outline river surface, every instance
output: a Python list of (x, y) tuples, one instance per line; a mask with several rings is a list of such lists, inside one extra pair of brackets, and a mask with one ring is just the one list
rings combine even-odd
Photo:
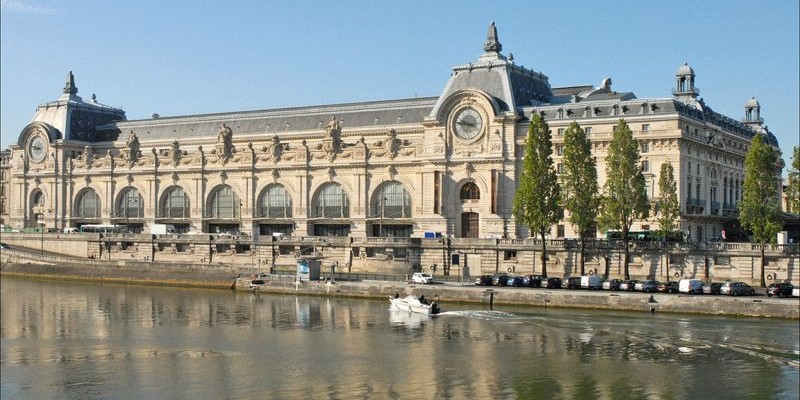
[(0, 398), (5, 399), (257, 399), (267, 398), (380, 399), (798, 399), (800, 395), (800, 327), (797, 320), (739, 318), (513, 307), (489, 309), (483, 306), (449, 304), (442, 298), (443, 315), (428, 317), (390, 311), (388, 301), (238, 293), (230, 291), (101, 284), (45, 282), (5, 277), (0, 280), (1, 312)]

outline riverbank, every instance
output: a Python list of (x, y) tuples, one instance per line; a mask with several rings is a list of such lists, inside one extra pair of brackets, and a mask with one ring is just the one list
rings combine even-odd
[(263, 284), (254, 289), (250, 287), (251, 279), (229, 271), (215, 271), (199, 268), (195, 270), (98, 266), (62, 265), (51, 265), (28, 263), (6, 263), (0, 271), (0, 275), (63, 281), (82, 281), (186, 287), (197, 287), (270, 293), (384, 299), (397, 293), (403, 296), (409, 294), (418, 296), (424, 293), (428, 299), (438, 295), (444, 309), (447, 303), (464, 303), (483, 304), (487, 306), (498, 305), (591, 309), (743, 316), (800, 319), (800, 298), (787, 299), (769, 298), (765, 296), (741, 297), (677, 294), (653, 294), (620, 292), (530, 288), (482, 287), (468, 284), (448, 283), (429, 285), (415, 285), (404, 282), (380, 281), (338, 281), (334, 284), (323, 282), (309, 282), (295, 283), (292, 276), (268, 276)]

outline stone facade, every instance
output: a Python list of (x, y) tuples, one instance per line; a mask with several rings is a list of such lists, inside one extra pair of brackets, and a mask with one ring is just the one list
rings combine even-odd
[[(698, 97), (694, 72), (687, 64), (677, 69), (672, 97), (640, 99), (632, 93), (613, 91), (610, 78), (598, 85), (551, 88), (546, 75), (524, 67), (504, 55), (493, 24), (489, 28), (483, 53), (473, 62), (457, 66), (439, 97), (173, 117), (127, 121), (125, 111), (80, 98), (71, 72), (59, 100), (39, 105), (31, 123), (23, 128), (15, 145), (3, 157), (2, 221), (6, 226), (21, 229), (43, 225), (55, 230), (91, 224), (120, 224), (135, 232), (148, 232), (152, 224), (170, 224), (180, 233), (247, 233), (255, 237), (280, 233), (291, 236), (347, 236), (361, 240), (376, 237), (421, 237), (429, 231), (458, 238), (527, 238), (527, 229), (517, 225), (511, 209), (524, 154), (524, 142), (532, 113), (541, 113), (552, 128), (555, 164), (559, 164), (563, 130), (574, 120), (591, 133), (601, 186), (605, 178), (605, 156), (615, 124), (624, 117), (638, 140), (650, 197), (658, 196), (658, 171), (663, 162), (673, 163), (681, 205), (681, 228), (694, 241), (705, 241), (736, 225), (735, 207), (741, 198), (744, 157), (752, 137), (762, 131), (777, 149), (776, 139), (763, 124), (757, 100), (747, 101), (743, 122), (716, 113)], [(568, 222), (553, 227), (552, 238), (576, 236)], [(633, 225), (635, 230), (657, 229), (655, 221), (642, 220)]]

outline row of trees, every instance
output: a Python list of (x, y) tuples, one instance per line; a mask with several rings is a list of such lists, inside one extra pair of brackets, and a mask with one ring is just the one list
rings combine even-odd
[[(593, 238), (598, 225), (602, 230), (615, 229), (621, 230), (624, 247), (624, 277), (629, 280), (629, 231), (635, 221), (649, 217), (652, 210), (661, 232), (665, 236), (679, 229), (680, 208), (673, 166), (668, 162), (661, 164), (659, 178), (659, 196), (651, 200), (647, 198), (645, 178), (641, 166), (638, 144), (624, 119), (620, 119), (615, 128), (605, 161), (606, 167), (606, 179), (602, 192), (598, 186), (597, 160), (591, 153), (591, 142), (582, 128), (574, 121), (564, 132), (563, 170), (560, 179), (553, 165), (551, 134), (548, 125), (539, 114), (533, 114), (527, 137), (525, 155), (521, 177), (514, 200), (512, 212), (521, 224), (528, 226), (532, 235), (542, 238), (541, 258), (542, 274), (547, 277), (546, 237), (553, 225), (563, 219), (564, 211), (568, 211), (568, 220), (578, 233), (580, 246), (580, 272), (585, 274), (585, 260), (584, 253), (587, 239)], [(779, 173), (777, 152), (765, 142), (763, 135), (755, 135), (746, 159), (743, 198), (740, 204), (740, 219), (742, 226), (751, 231), (758, 243), (766, 243), (772, 240), (780, 227), (778, 221), (779, 201), (777, 187)], [(765, 279), (762, 264), (762, 286)]]

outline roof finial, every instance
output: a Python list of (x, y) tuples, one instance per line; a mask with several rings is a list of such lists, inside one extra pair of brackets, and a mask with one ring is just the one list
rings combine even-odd
[(486, 41), (484, 45), (484, 50), (487, 52), (498, 52), (502, 51), (502, 46), (498, 39), (497, 35), (497, 31), (495, 26), (494, 21), (491, 21), (488, 29)]
[(74, 77), (72, 71), (69, 71), (67, 78), (67, 81), (64, 88), (63, 89), (63, 93), (73, 95), (77, 93), (78, 91), (77, 87), (75, 86)]

